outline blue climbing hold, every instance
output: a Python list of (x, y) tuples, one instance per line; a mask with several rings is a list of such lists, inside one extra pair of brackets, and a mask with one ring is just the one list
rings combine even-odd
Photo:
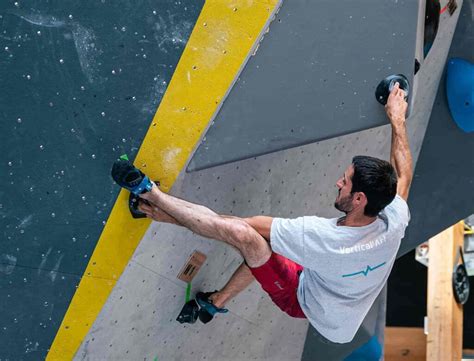
[(452, 117), (460, 129), (467, 133), (474, 131), (474, 106), (473, 102), (474, 94), (474, 64), (460, 58), (453, 58), (448, 61), (446, 84), (446, 90), (449, 107)]
[(378, 361), (382, 358), (383, 350), (381, 345), (378, 340), (377, 336), (373, 336), (368, 342), (353, 352), (343, 360), (346, 361)]

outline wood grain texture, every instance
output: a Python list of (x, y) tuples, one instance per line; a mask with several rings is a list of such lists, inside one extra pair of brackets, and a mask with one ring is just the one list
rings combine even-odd
[(426, 336), (424, 333), (422, 328), (406, 327), (387, 327), (385, 330), (385, 361), (397, 361), (401, 360), (418, 361), (422, 361), (426, 360)]
[(429, 263), (428, 276), (428, 326), (427, 349), (427, 359), (431, 361), (461, 360), (462, 356), (463, 317), (462, 306), (456, 303), (453, 295), (452, 284), (452, 275), (458, 249), (463, 243), (463, 222), (459, 222), (436, 236), (430, 239)]

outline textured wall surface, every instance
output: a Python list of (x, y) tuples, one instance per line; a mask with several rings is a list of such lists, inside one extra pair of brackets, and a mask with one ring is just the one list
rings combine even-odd
[[(23, 1), (0, 1), (0, 147), (2, 157), (0, 171), (0, 360), (38, 360), (44, 358), (59, 327), (93, 252), (119, 191), (112, 183), (108, 170), (112, 161), (124, 153), (135, 156), (142, 142), (151, 119), (166, 89), (204, 1), (161, 1), (157, 4), (150, 1), (44, 1), (27, 0)], [(111, 287), (116, 282), (111, 276), (97, 278), (95, 296)]]
[[(417, 163), (410, 201), (412, 212), (412, 222), (406, 233), (404, 254), (410, 245), (429, 238), (474, 212), (474, 208), (472, 192), (474, 179), (474, 135), (462, 132), (453, 121), (447, 105), (445, 84), (446, 74), (444, 73), (437, 93), (423, 145)], [(426, 308), (426, 268), (414, 260), (414, 251), (407, 254), (398, 266), (393, 278), (389, 280), (387, 322), (391, 326), (401, 326), (422, 327)], [(474, 7), (472, 1), (465, 1), (460, 12), (459, 19), (447, 59), (458, 57), (474, 62), (474, 16)], [(471, 297), (464, 307), (464, 348), (474, 348), (474, 298)], [(420, 277), (412, 277), (415, 273)], [(470, 220), (474, 220), (471, 215)]]
[(276, 17), (260, 44), (257, 52), (248, 62), (228, 96), (188, 167), (192, 171), (314, 142), (386, 124), (382, 108), (375, 98), (375, 89), (381, 80), (392, 74), (404, 74), (412, 83), (416, 44), (419, 1), (397, 1), (389, 0), (354, 2), (350, 0), (332, 1), (299, 0), (295, 1), (284, 1)]
[[(400, 252), (402, 254), (410, 250), (416, 244), (429, 238), (470, 215), (474, 212), (474, 208), (472, 192), (474, 181), (474, 136), (459, 129), (452, 118), (448, 107), (446, 95), (446, 75), (444, 71), (435, 99), (429, 125), (426, 132), (426, 139), (421, 150), (419, 161), (415, 170), (415, 176), (412, 188), (413, 195), (410, 204), (420, 212), (414, 213), (412, 225), (407, 229), (406, 242)], [(474, 59), (474, 6), (472, 1), (465, 1), (461, 8), (456, 12), (459, 17), (458, 24), (449, 50), (448, 59), (456, 57), (462, 58), (473, 63)], [(439, 39), (443, 35), (452, 36), (453, 30), (440, 33)], [(431, 59), (436, 59), (436, 52)]]

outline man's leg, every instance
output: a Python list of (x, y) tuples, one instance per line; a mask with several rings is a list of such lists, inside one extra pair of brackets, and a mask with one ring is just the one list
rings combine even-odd
[[(225, 286), (221, 290), (216, 292), (209, 296), (214, 305), (220, 308), (222, 308), (232, 299), (238, 294), (249, 286), (255, 279), (248, 266), (244, 262), (235, 271)], [(149, 217), (159, 222), (169, 223), (182, 226), (179, 222), (154, 204), (145, 204), (141, 202), (140, 203), (139, 209)], [(237, 217), (229, 216), (223, 216), (224, 218), (237, 219)]]
[(241, 253), (250, 267), (258, 267), (266, 263), (270, 257), (272, 252), (270, 247), (266, 240), (256, 231), (243, 220), (236, 218), (222, 217), (206, 207), (194, 204), (169, 195), (160, 191), (156, 185), (153, 185), (152, 189), (148, 192), (142, 194), (139, 196), (154, 204), (172, 217), (183, 226), (204, 237), (222, 241), (237, 248)]
[(236, 270), (227, 283), (224, 288), (217, 292), (212, 294), (209, 298), (212, 300), (213, 304), (217, 307), (222, 308), (232, 299), (238, 294), (247, 288), (255, 279), (250, 270), (248, 266), (244, 263), (242, 263), (237, 270)]
[[(299, 282), (299, 273), (303, 267), (283, 257), (272, 252), (270, 247), (262, 236), (242, 219), (231, 217), (220, 216), (207, 208), (190, 203), (162, 193), (154, 186), (151, 192), (143, 194), (143, 198), (147, 199), (169, 215), (164, 218), (164, 221), (185, 226), (195, 232), (209, 238), (219, 239), (239, 249), (252, 270), (244, 264), (240, 266), (223, 289), (216, 294), (209, 296), (215, 306), (221, 308), (233, 297), (244, 289), (256, 278), (262, 287), (266, 291), (277, 306), (292, 317), (305, 318), (304, 313), (299, 305), (296, 292)], [(153, 216), (153, 211), (149, 208), (146, 212), (148, 216)]]

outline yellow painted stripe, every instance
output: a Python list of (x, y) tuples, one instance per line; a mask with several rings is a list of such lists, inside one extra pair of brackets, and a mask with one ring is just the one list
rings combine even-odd
[[(254, 44), (274, 10), (279, 0), (207, 0), (203, 8), (166, 92), (139, 151), (135, 163), (154, 179), (159, 179), (163, 190), (168, 191), (182, 170), (196, 145), (228, 90)], [(122, 191), (118, 197), (77, 290), (71, 302), (49, 352), (46, 360), (69, 360), (73, 357), (108, 298), (118, 278), (123, 272), (149, 225), (149, 220), (133, 220), (129, 214), (127, 202), (128, 192)]]

